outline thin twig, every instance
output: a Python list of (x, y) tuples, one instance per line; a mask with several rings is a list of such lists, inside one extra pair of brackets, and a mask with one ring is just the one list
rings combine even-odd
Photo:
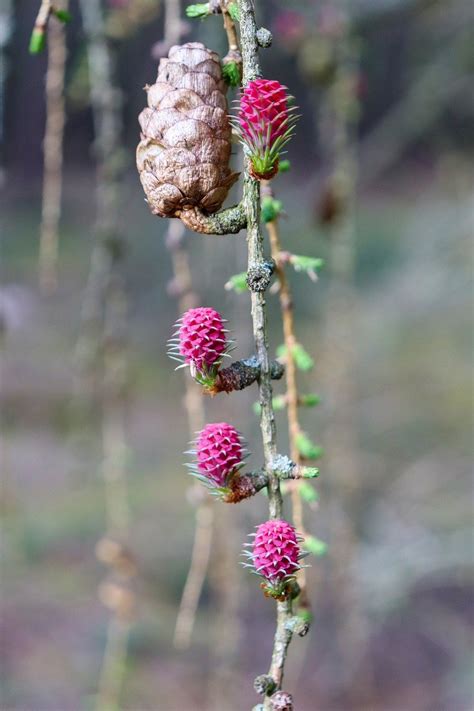
[[(252, 291), (251, 296), (253, 331), (257, 355), (261, 364), (261, 375), (259, 383), (260, 422), (263, 445), (265, 470), (269, 478), (268, 495), (270, 519), (281, 518), (283, 505), (279, 479), (271, 467), (277, 453), (275, 420), (272, 402), (272, 389), (271, 385), (265, 298), (264, 293)], [(248, 159), (246, 160), (243, 193), (243, 202), (247, 217), (248, 269), (265, 262), (263, 237), (260, 225), (260, 184), (250, 176)], [(258, 57), (257, 28), (252, 0), (239, 0), (240, 14), (241, 46), (243, 65), (243, 86), (260, 75), (260, 70)], [(277, 622), (269, 675), (274, 679), (276, 690), (281, 688), (288, 647), (291, 641), (293, 632), (289, 623), (292, 616), (292, 603), (289, 596), (285, 601), (277, 602)], [(264, 709), (271, 709), (270, 697), (266, 695), (264, 701)]]
[(215, 529), (212, 565), (209, 572), (210, 584), (215, 601), (212, 630), (209, 683), (207, 692), (206, 711), (221, 711), (232, 708), (234, 700), (239, 698), (238, 680), (235, 671), (242, 627), (239, 617), (239, 609), (242, 604), (242, 579), (235, 563), (239, 554), (238, 546), (239, 534), (237, 517), (224, 506), (217, 506), (215, 512)]
[(97, 364), (99, 355), (103, 355), (103, 403), (102, 426), (103, 458), (102, 471), (107, 518), (105, 538), (98, 544), (97, 553), (100, 560), (109, 566), (109, 581), (101, 586), (101, 598), (112, 612), (98, 688), (97, 709), (101, 711), (111, 711), (119, 708), (124, 674), (133, 595), (127, 587), (135, 572), (133, 564), (124, 565), (129, 527), (129, 513), (126, 476), (126, 377), (127, 363), (125, 341), (127, 314), (127, 301), (121, 270), (124, 248), (119, 226), (120, 182), (123, 170), (120, 159), (121, 113), (121, 100), (114, 83), (115, 75), (114, 58), (106, 39), (103, 10), (100, 0), (80, 0), (87, 43), (90, 88), (96, 140), (95, 145), (97, 160), (97, 212), (96, 237), (83, 312), (83, 341), (87, 346), (80, 351), (86, 369)]
[(229, 52), (230, 55), (237, 53), (240, 53), (239, 48), (239, 44), (236, 26), (228, 10), (229, 0), (220, 0), (220, 5), (223, 17), (223, 21), (224, 27), (227, 37)]
[[(291, 459), (299, 466), (302, 462), (301, 454), (297, 445), (297, 439), (301, 432), (299, 417), (299, 396), (296, 365), (293, 353), (293, 349), (297, 342), (295, 332), (293, 299), (289, 282), (280, 255), (282, 250), (277, 219), (266, 223), (272, 254), (275, 264), (275, 271), (279, 285), (279, 297), (284, 337), (285, 353), (286, 391), (285, 397), (287, 412), (290, 452)], [(292, 518), (297, 531), (304, 537), (306, 533), (304, 525), (303, 503), (300, 493), (300, 482), (296, 480), (290, 484), (292, 507)], [(300, 588), (299, 607), (309, 610), (310, 606), (308, 596), (306, 574), (305, 569), (301, 567), (297, 577)], [(262, 192), (272, 197), (273, 193), (269, 182), (265, 182), (262, 187)]]
[[(198, 606), (207, 571), (211, 547), (213, 523), (213, 510), (208, 496), (196, 507), (194, 540), (189, 570), (183, 590), (175, 626), (173, 645), (180, 650), (189, 648)], [(172, 289), (179, 297), (178, 306), (179, 314), (198, 305), (198, 298), (192, 287), (192, 280), (188, 253), (184, 243), (185, 230), (181, 220), (171, 220), (168, 229), (166, 244), (172, 255), (173, 273)], [(205, 420), (203, 396), (201, 388), (190, 378), (186, 376), (185, 381), (186, 390), (184, 402), (188, 420), (189, 433), (191, 438), (204, 426)], [(197, 487), (197, 495), (201, 496), (201, 489)], [(175, 0), (167, 0), (173, 4)]]
[(49, 19), (52, 11), (52, 4), (51, 0), (42, 0), (41, 4), (39, 9), (35, 20), (34, 27), (37, 31), (44, 33), (48, 24)]
[(183, 591), (175, 627), (174, 638), (174, 646), (181, 650), (189, 648), (199, 602), (208, 567), (212, 538), (213, 523), (214, 513), (210, 502), (206, 500), (197, 507), (195, 518), (195, 530), (191, 562)]
[[(51, 22), (48, 33), (48, 65), (46, 77), (46, 123), (44, 143), (44, 170), (41, 227), (40, 232), (39, 271), (40, 287), (45, 291), (53, 291), (57, 285), (57, 271), (59, 232), (59, 223), (61, 211), (62, 181), (63, 145), (65, 118), (64, 84), (67, 53), (65, 24), (60, 22)], [(64, 0), (62, 9), (67, 10), (68, 0)]]
[(4, 186), (4, 176), (5, 126), (5, 87), (9, 66), (8, 51), (8, 45), (11, 37), (13, 26), (13, 5), (12, 0), (4, 0), (0, 9), (0, 191)]

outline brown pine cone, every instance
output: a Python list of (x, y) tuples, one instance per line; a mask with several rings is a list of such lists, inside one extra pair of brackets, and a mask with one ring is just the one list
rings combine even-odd
[(239, 174), (230, 170), (231, 136), (224, 82), (218, 54), (196, 41), (170, 48), (168, 58), (160, 59), (156, 84), (146, 87), (149, 107), (142, 111), (139, 117), (142, 134), (137, 150), (137, 165), (141, 180), (151, 211), (162, 217), (186, 217), (188, 222), (201, 214), (208, 215), (218, 211)]

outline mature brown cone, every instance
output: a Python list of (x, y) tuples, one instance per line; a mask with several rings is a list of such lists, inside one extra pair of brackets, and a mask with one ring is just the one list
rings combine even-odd
[(226, 90), (218, 54), (197, 42), (171, 47), (168, 58), (160, 59), (156, 84), (146, 87), (149, 107), (142, 111), (139, 117), (142, 134), (137, 150), (137, 165), (141, 180), (152, 213), (164, 217), (182, 217), (187, 223), (199, 222), (199, 216), (212, 214), (220, 208), (239, 174), (231, 171), (229, 167), (231, 148), (231, 129), (227, 111)]

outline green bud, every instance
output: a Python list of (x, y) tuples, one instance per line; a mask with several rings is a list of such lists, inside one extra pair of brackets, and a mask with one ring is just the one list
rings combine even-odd
[(281, 213), (283, 208), (283, 205), (281, 201), (271, 197), (272, 196), (267, 196), (262, 199), (261, 210), (262, 218), (265, 223), (271, 222), (277, 219)]
[(230, 277), (228, 281), (225, 285), (225, 290), (233, 290), (237, 293), (242, 293), (248, 290), (248, 287), (246, 282), (247, 272), (241, 272), (243, 273), (236, 274)]
[(187, 17), (192, 18), (202, 18), (206, 17), (210, 14), (209, 11), (209, 3), (201, 3), (199, 4), (195, 4), (187, 6), (185, 12)]
[(297, 612), (297, 616), (304, 622), (311, 624), (313, 620), (313, 615), (311, 611), (309, 609), (305, 608), (299, 608)]
[(71, 13), (66, 10), (56, 9), (52, 8), (52, 14), (60, 21), (64, 23), (67, 23), (71, 21), (72, 17)]
[(314, 536), (311, 535), (306, 537), (303, 543), (303, 547), (312, 554), (318, 557), (324, 555), (327, 551), (327, 544)]
[(321, 400), (320, 396), (316, 394), (306, 394), (300, 396), (299, 401), (301, 406), (308, 407), (314, 407), (320, 404)]
[(317, 278), (317, 270), (321, 268), (324, 264), (324, 260), (302, 255), (296, 255), (292, 254), (290, 258), (290, 263), (297, 272), (306, 272), (309, 277), (315, 282)]
[(281, 395), (273, 398), (272, 401), (273, 410), (276, 411), (280, 411), (285, 409), (286, 405), (286, 400), (285, 396)]
[(297, 343), (292, 347), (292, 354), (295, 364), (297, 368), (303, 371), (308, 371), (312, 369), (314, 365), (314, 361), (301, 344)]
[(239, 22), (240, 20), (240, 10), (238, 4), (235, 2), (231, 2), (227, 7), (227, 11), (231, 18), (234, 22)]
[[(310, 370), (314, 366), (314, 362), (310, 355), (306, 351), (301, 344), (298, 343), (293, 346), (291, 351), (296, 367), (301, 370), (306, 371)], [(278, 358), (286, 358), (288, 351), (286, 345), (282, 344), (277, 348), (276, 353)]]
[(303, 481), (299, 483), (298, 490), (300, 496), (306, 503), (311, 504), (317, 502), (319, 497), (317, 492), (309, 482)]
[(302, 255), (292, 255), (291, 262), (295, 269), (304, 270), (321, 268), (324, 264), (324, 260), (320, 258), (316, 258)]
[(239, 65), (235, 62), (228, 62), (222, 65), (222, 73), (224, 80), (230, 87), (234, 88), (239, 86), (241, 81), (241, 73)]
[(29, 50), (29, 54), (37, 54), (41, 53), (44, 49), (46, 44), (46, 34), (44, 30), (39, 28), (34, 28), (30, 37)]
[(303, 478), (308, 479), (317, 478), (319, 475), (319, 469), (315, 467), (303, 467), (302, 472), (302, 474)]
[(280, 173), (284, 173), (289, 172), (291, 168), (291, 164), (289, 160), (288, 159), (284, 159), (279, 162), (278, 171)]
[(321, 457), (323, 453), (322, 447), (313, 443), (306, 433), (302, 432), (297, 435), (296, 440), (296, 445), (302, 457), (306, 459), (317, 459)]

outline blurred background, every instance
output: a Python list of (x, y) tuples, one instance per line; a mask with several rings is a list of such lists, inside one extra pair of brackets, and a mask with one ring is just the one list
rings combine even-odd
[[(208, 237), (186, 233), (176, 253), (167, 222), (149, 214), (135, 168), (134, 153), (139, 137), (137, 116), (145, 104), (144, 84), (155, 81), (157, 60), (176, 41), (199, 40), (223, 54), (226, 50), (221, 16), (167, 22), (161, 0), (71, 1), (64, 86), (65, 125), (63, 175), (59, 173), (57, 136), (61, 134), (62, 28), (50, 21), (50, 100), (49, 191), (41, 229), (48, 51), (32, 57), (27, 47), (40, 1), (0, 1), (2, 284), (0, 288), (2, 468), (2, 710), (67, 711), (120, 708), (132, 711), (239, 711), (257, 704), (252, 678), (268, 669), (274, 625), (274, 605), (260, 594), (257, 580), (237, 564), (246, 535), (268, 514), (264, 495), (232, 508), (202, 502), (183, 467), (190, 437), (184, 404), (185, 378), (166, 357), (166, 344), (178, 314), (180, 256), (188, 260), (199, 304), (218, 308), (227, 317), (237, 343), (236, 358), (252, 353), (248, 294), (223, 288), (232, 275), (246, 270), (246, 236)], [(310, 634), (291, 645), (285, 684), (299, 711), (470, 711), (472, 707), (473, 618), (471, 290), (473, 206), (473, 6), (468, 0), (356, 0), (350, 3), (257, 1), (258, 21), (273, 32), (273, 47), (260, 53), (265, 75), (287, 84), (302, 114), (288, 151), (292, 169), (272, 182), (286, 214), (281, 220), (282, 248), (326, 260), (316, 284), (304, 273), (291, 273), (298, 338), (316, 361), (311, 371), (299, 374), (302, 391), (319, 393), (323, 403), (302, 413), (304, 429), (323, 450), (319, 478), (305, 512), (307, 530), (327, 545), (326, 554), (310, 559), (309, 586), (314, 619)], [(203, 558), (212, 525), (210, 559), (191, 637), (174, 645), (176, 619), (192, 551), (197, 509)], [(253, 390), (205, 400), (205, 420), (233, 422), (246, 437), (254, 467), (262, 460)], [(271, 348), (282, 342), (278, 296), (269, 296)], [(54, 203), (63, 184), (57, 269), (54, 264)], [(287, 449), (285, 412), (278, 412), (279, 449)], [(170, 0), (168, 20), (180, 8)]]

